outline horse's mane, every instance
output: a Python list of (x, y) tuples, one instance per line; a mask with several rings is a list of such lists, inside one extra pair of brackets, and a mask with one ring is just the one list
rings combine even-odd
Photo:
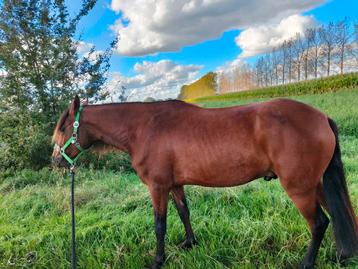
[(52, 137), (52, 141), (53, 143), (57, 141), (59, 137), (63, 135), (62, 132), (62, 128), (67, 118), (69, 113), (69, 109), (67, 108), (62, 114), (59, 120), (56, 125), (53, 136)]
[[(116, 103), (94, 104), (89, 105), (92, 106), (105, 106), (136, 105), (151, 105), (172, 104), (182, 106), (182, 105), (186, 106), (190, 106), (197, 107), (196, 105), (184, 102), (185, 101), (178, 100), (172, 99), (174, 100), (165, 100), (149, 102), (134, 102)], [(62, 114), (56, 125), (52, 138), (52, 143), (56, 143), (56, 141), (60, 141), (62, 139), (63, 135), (63, 126), (69, 114), (69, 108), (67, 108)], [(107, 145), (98, 143), (93, 148), (96, 152), (103, 153), (114, 150), (112, 149), (114, 148)], [(85, 105), (88, 106), (88, 104)]]

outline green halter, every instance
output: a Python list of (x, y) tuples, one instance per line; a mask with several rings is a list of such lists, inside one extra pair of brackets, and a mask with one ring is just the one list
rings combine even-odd
[[(79, 157), (87, 150), (81, 147), (79, 143), (78, 131), (79, 125), (80, 114), (83, 109), (83, 105), (81, 104), (76, 114), (75, 120), (73, 124), (73, 130), (72, 135), (66, 142), (63, 146), (62, 148), (57, 144), (55, 144), (55, 148), (59, 148), (61, 154), (67, 161), (71, 166), (74, 166)], [(65, 153), (65, 150), (72, 144), (74, 144), (77, 148), (79, 150), (79, 154), (74, 158), (72, 158)]]

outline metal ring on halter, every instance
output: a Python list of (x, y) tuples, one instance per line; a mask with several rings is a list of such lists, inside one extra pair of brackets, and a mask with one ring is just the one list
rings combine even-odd
[(73, 124), (74, 129), (75, 128), (78, 128), (79, 126), (79, 122), (77, 121), (76, 120)]
[(73, 163), (70, 167), (70, 172), (72, 172), (72, 174), (75, 170), (75, 166)]

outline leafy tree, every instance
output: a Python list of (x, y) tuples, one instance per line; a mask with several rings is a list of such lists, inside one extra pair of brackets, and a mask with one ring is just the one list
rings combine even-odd
[(216, 93), (217, 85), (216, 80), (217, 82), (217, 77), (216, 73), (212, 72), (209, 72), (202, 77), (196, 81), (188, 85), (183, 85), (180, 92), (178, 96), (178, 99), (183, 100), (193, 98), (198, 98), (198, 97), (214, 95)]
[(0, 24), (0, 68), (6, 75), (2, 76), (1, 83), (2, 97), (7, 99), (9, 105), (18, 107), (23, 110), (33, 113), (43, 123), (49, 123), (53, 125), (59, 113), (73, 96), (76, 92), (87, 98), (102, 98), (100, 91), (106, 80), (105, 74), (109, 67), (109, 60), (112, 49), (116, 42), (113, 42), (105, 52), (98, 53), (93, 46), (86, 56), (81, 58), (77, 50), (79, 42), (75, 37), (77, 25), (81, 18), (86, 15), (94, 6), (97, 0), (84, 0), (79, 13), (71, 19), (63, 0), (45, 0), (41, 1), (35, 0), (4, 0), (1, 7)]
[[(70, 17), (64, 0), (3, 0), (1, 5), (0, 20), (0, 96), (1, 100), (0, 113), (1, 130), (0, 135), (0, 150), (7, 150), (14, 160), (2, 163), (10, 167), (24, 167), (25, 157), (30, 158), (33, 151), (29, 146), (36, 146), (38, 151), (42, 152), (41, 146), (50, 148), (49, 137), (59, 115), (76, 93), (86, 98), (97, 100), (104, 98), (102, 89), (105, 83), (112, 49), (116, 44), (116, 39), (112, 42), (107, 50), (101, 52), (92, 47), (86, 55), (81, 55), (78, 51), (81, 37), (76, 37), (76, 29), (80, 19), (87, 15), (95, 5), (97, 0), (84, 0), (79, 11), (74, 17)], [(3, 154), (0, 158), (0, 164), (2, 160)]]

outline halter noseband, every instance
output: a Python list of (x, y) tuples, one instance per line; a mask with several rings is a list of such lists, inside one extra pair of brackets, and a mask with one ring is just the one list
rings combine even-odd
[[(60, 153), (72, 167), (74, 167), (78, 159), (86, 150), (81, 147), (79, 143), (78, 131), (79, 125), (80, 114), (83, 109), (83, 105), (81, 104), (76, 114), (75, 120), (73, 124), (73, 129), (72, 136), (67, 140), (65, 144), (61, 147), (57, 144), (55, 144), (55, 149), (60, 149)], [(72, 144), (74, 144), (79, 151), (79, 153), (76, 157), (72, 158), (65, 153), (65, 150)]]

